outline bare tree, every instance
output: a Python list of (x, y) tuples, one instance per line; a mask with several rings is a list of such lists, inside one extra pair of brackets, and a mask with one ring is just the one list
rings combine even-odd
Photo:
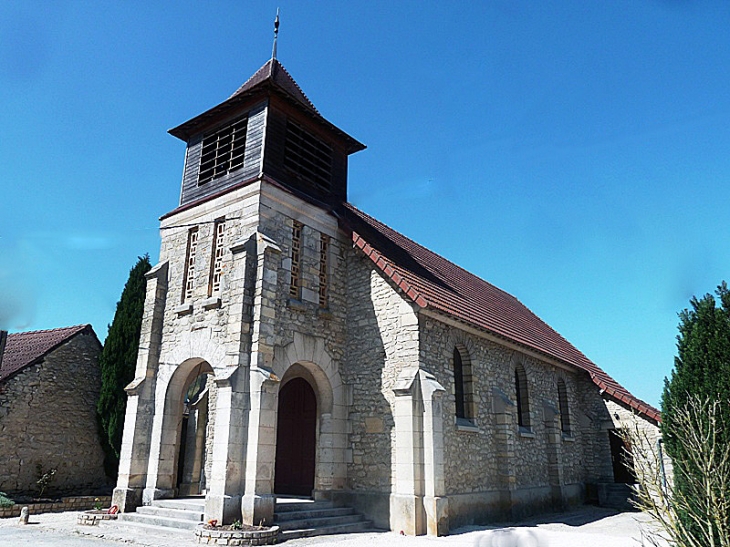
[[(721, 409), (719, 401), (690, 397), (685, 406), (677, 409), (671, 433), (683, 446), (685, 455), (681, 461), (673, 460), (674, 477), (664, 477), (662, 456), (660, 447), (649, 439), (646, 432), (640, 429), (637, 421), (633, 428), (625, 430), (626, 439), (633, 447), (634, 464), (637, 480), (635, 505), (654, 519), (656, 526), (641, 531), (644, 542), (657, 547), (669, 544), (678, 547), (730, 547), (730, 502), (728, 495), (730, 484), (730, 446), (721, 441)], [(682, 488), (677, 487), (678, 482), (682, 484)]]

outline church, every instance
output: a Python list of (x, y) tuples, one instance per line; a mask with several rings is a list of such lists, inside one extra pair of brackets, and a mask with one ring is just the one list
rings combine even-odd
[(169, 131), (187, 144), (179, 205), (161, 217), (160, 261), (147, 275), (146, 297), (135, 380), (126, 387), (128, 398), (118, 479), (112, 501), (125, 513), (167, 498), (197, 496), (203, 500), (205, 521), (275, 524), (279, 502), (292, 496), (354, 508), (376, 527), (412, 534), (443, 535), (458, 526), (563, 509), (592, 497), (602, 484), (631, 481), (616, 432), (633, 415), (658, 436), (659, 412), (631, 394), (513, 296), (448, 261), (347, 203), (348, 156), (366, 147), (323, 117), (274, 55), (226, 100)]

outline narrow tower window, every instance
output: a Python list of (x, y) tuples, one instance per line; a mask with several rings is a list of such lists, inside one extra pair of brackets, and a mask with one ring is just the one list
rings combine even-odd
[(188, 233), (187, 249), (183, 282), (182, 302), (184, 302), (192, 297), (194, 287), (195, 271), (195, 264), (198, 239), (198, 228), (196, 227), (190, 229)]
[(301, 239), (303, 226), (299, 221), (294, 221), (292, 229), (291, 262), (291, 274), (289, 294), (291, 298), (300, 299), (301, 297)]
[(225, 223), (224, 219), (219, 219), (214, 222), (213, 237), (213, 243), (211, 257), (211, 269), (209, 279), (208, 297), (220, 291), (220, 287), (222, 272), (223, 256), (224, 250), (223, 241), (225, 230)]
[(571, 435), (571, 427), (569, 414), (568, 399), (567, 391), (565, 381), (561, 378), (559, 378), (557, 383), (559, 408), (562, 434)]
[(518, 365), (515, 369), (515, 383), (518, 419), (519, 428), (530, 429), (530, 416), (529, 399), (527, 379), (524, 367), (522, 365)]
[(202, 145), (200, 165), (198, 177), (198, 185), (203, 184), (243, 167), (248, 117), (244, 117), (204, 137)]
[(327, 308), (328, 304), (328, 267), (329, 263), (328, 259), (330, 239), (328, 235), (324, 234), (320, 234), (320, 252), (319, 275), (319, 304), (320, 308)]

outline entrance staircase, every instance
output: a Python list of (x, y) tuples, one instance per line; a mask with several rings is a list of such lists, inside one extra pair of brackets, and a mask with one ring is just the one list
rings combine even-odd
[(150, 506), (141, 506), (133, 513), (121, 513), (118, 519), (138, 525), (172, 528), (184, 530), (192, 530), (203, 521), (205, 500), (202, 496), (192, 498), (164, 499), (154, 500)]
[(335, 507), (330, 501), (314, 501), (306, 499), (288, 498), (277, 498), (274, 520), (274, 524), (280, 526), (280, 539), (283, 540), (323, 535), (352, 533), (373, 530), (372, 523), (359, 514), (354, 509), (347, 507)]
[[(322, 535), (354, 533), (373, 530), (372, 524), (350, 507), (335, 507), (330, 501), (316, 501), (298, 498), (277, 498), (273, 524), (280, 526), (280, 541), (284, 540)], [(203, 521), (205, 501), (203, 497), (168, 499), (154, 500), (151, 505), (138, 507), (135, 513), (121, 513), (118, 519), (135, 525), (170, 528), (181, 530), (193, 530)]]

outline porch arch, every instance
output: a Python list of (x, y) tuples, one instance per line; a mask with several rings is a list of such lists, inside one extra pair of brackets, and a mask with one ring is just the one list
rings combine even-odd
[(152, 499), (174, 497), (177, 493), (178, 463), (184, 407), (184, 397), (192, 382), (201, 374), (214, 374), (214, 370), (208, 362), (200, 358), (188, 358), (175, 367), (166, 384), (158, 387), (164, 391), (164, 405), (161, 419), (156, 419), (158, 430), (157, 435), (153, 434), (153, 444), (156, 436), (158, 441), (151, 451), (147, 487), (144, 494), (144, 501), (147, 505)]

